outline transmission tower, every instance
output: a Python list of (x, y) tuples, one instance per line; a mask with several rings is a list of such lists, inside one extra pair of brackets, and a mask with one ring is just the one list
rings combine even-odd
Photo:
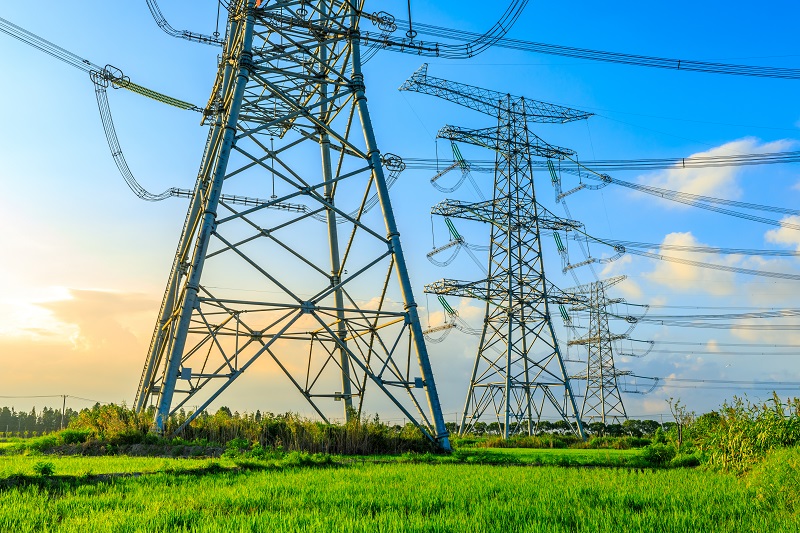
[(574, 305), (570, 309), (574, 312), (589, 312), (589, 325), (585, 334), (579, 338), (568, 340), (568, 346), (585, 346), (588, 352), (586, 373), (570, 377), (585, 381), (586, 385), (581, 411), (581, 419), (585, 422), (597, 421), (607, 424), (627, 420), (627, 416), (617, 382), (617, 376), (632, 374), (631, 372), (617, 370), (614, 363), (613, 350), (613, 343), (618, 340), (628, 338), (628, 334), (612, 334), (609, 329), (608, 306), (621, 303), (624, 299), (611, 299), (606, 296), (606, 289), (624, 280), (626, 276), (617, 276), (606, 280), (596, 281), (565, 290), (565, 292), (584, 298), (584, 302)]
[(502, 426), (505, 438), (514, 433), (534, 433), (542, 417), (553, 411), (582, 437), (583, 429), (553, 327), (549, 306), (555, 296), (552, 285), (545, 278), (539, 232), (546, 229), (567, 231), (579, 227), (579, 223), (557, 217), (538, 204), (535, 197), (531, 161), (534, 156), (559, 159), (575, 154), (570, 150), (550, 145), (529, 130), (529, 122), (560, 123), (588, 118), (589, 113), (427, 76), (427, 65), (423, 66), (399, 88), (434, 95), (492, 116), (497, 120), (497, 126), (481, 129), (465, 129), (446, 125), (437, 136), (488, 148), (496, 153), (493, 199), (475, 203), (445, 200), (433, 208), (433, 214), (490, 223), (491, 229), (487, 278), (473, 282), (444, 279), (424, 287), (427, 293), (477, 298), (486, 302), (485, 319), (461, 423), (461, 432), (467, 432), (488, 410)]
[(264, 355), (277, 367), (267, 380), (288, 380), (324, 421), (334, 408), (345, 416), (360, 415), (368, 388), (386, 399), (442, 448), (449, 449), (448, 439), (386, 183), (404, 167), (398, 157), (380, 156), (366, 101), (359, 39), (360, 3), (346, 0), (269, 2), (238, 0), (231, 3), (222, 57), (204, 119), (210, 126), (205, 152), (137, 392), (136, 409), (141, 410), (154, 400), (156, 428), (163, 431), (170, 415), (183, 407), (198, 405), (188, 423)]

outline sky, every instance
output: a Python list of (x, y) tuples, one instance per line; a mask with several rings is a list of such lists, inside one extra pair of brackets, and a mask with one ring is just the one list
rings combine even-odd
[[(70, 395), (105, 402), (132, 402), (186, 209), (185, 199), (146, 203), (134, 197), (118, 174), (106, 144), (89, 76), (0, 33), (0, 101), (4, 102), (4, 127), (0, 129), (0, 174), (5, 231), (0, 232), (0, 396)], [(800, 82), (643, 68), (494, 49), (467, 60), (427, 59), (430, 75), (593, 112), (591, 119), (564, 125), (536, 125), (533, 131), (550, 143), (574, 149), (582, 160), (731, 155), (800, 149)], [(678, 1), (668, 4), (569, 2), (531, 2), (507, 36), (545, 43), (654, 56), (767, 66), (800, 67), (800, 43), (795, 36), (800, 5), (790, 0), (756, 3)], [(169, 37), (156, 26), (144, 2), (43, 2), (36, 11), (16, 2), (1, 7), (1, 16), (97, 64), (117, 66), (136, 83), (203, 106), (215, 76), (218, 49)], [(771, 226), (677, 204), (611, 185), (596, 191), (583, 190), (566, 198), (570, 213), (596, 237), (654, 243), (800, 251), (800, 233), (790, 228)], [(641, 323), (630, 335), (639, 339), (697, 344), (660, 344), (644, 358), (617, 357), (616, 367), (638, 375), (711, 380), (800, 381), (798, 350), (773, 348), (774, 344), (800, 345), (800, 331), (678, 327)], [(635, 304), (650, 304), (649, 315), (710, 314), (797, 307), (798, 281), (749, 276), (627, 255), (617, 261), (593, 266), (599, 277), (628, 276), (608, 294)], [(448, 142), (434, 140), (441, 126), (491, 127), (490, 118), (429, 96), (395, 90), (423, 63), (423, 57), (382, 51), (364, 67), (370, 109), (380, 150), (411, 158), (450, 158)], [(174, 109), (121, 90), (109, 92), (110, 105), (124, 154), (137, 179), (151, 191), (192, 186), (207, 135), (194, 113)], [(477, 279), (482, 274), (464, 253), (446, 270), (428, 263), (424, 254), (446, 241), (442, 220), (431, 221), (430, 207), (446, 197), (472, 201), (478, 197), (466, 186), (446, 196), (429, 185), (431, 170), (405, 170), (391, 194), (424, 327), (441, 323), (441, 306), (421, 292), (424, 285), (442, 277)], [(800, 165), (613, 172), (614, 178), (695, 194), (793, 208), (800, 198)], [(623, 394), (628, 414), (655, 417), (668, 412), (666, 398), (679, 398), (697, 413), (713, 409), (737, 393), (759, 401), (770, 393), (708, 383), (668, 382), (647, 394)], [(478, 340), (454, 331), (443, 343), (429, 346), (446, 420), (454, 420), (462, 407)], [(412, 1), (412, 21), (483, 32), (506, 9), (503, 3), (446, 0), (438, 2)], [(274, 374), (255, 368), (218, 401), (235, 409), (309, 412), (302, 399), (281, 393), (283, 384), (264, 383)], [(217, 3), (164, 0), (159, 5), (173, 27), (204, 33), (214, 32)], [(694, 260), (746, 268), (800, 274), (798, 258), (669, 253)], [(560, 287), (573, 286), (550, 240), (544, 243), (547, 275)], [(539, 200), (553, 212), (566, 216), (543, 172), (534, 180)], [(483, 310), (467, 300), (450, 302), (473, 327), (479, 326)], [(376, 1), (366, 8), (407, 19), (406, 2)], [(488, 241), (487, 229), (466, 222), (458, 228), (472, 244)], [(0, 403), (25, 408), (59, 403), (41, 398), (4, 398)], [(466, 159), (489, 159), (494, 156), (476, 147), (460, 146)], [(491, 191), (491, 175), (475, 174), (485, 195)], [(583, 283), (595, 278), (586, 267), (576, 273)], [(592, 245), (593, 257), (611, 256), (611, 251)], [(555, 320), (560, 341), (569, 339), (561, 321)], [(625, 332), (627, 323), (612, 320), (612, 331)], [(579, 183), (565, 174), (565, 191)], [(571, 262), (583, 260), (573, 243)], [(619, 312), (640, 313), (642, 308), (629, 306)], [(91, 403), (72, 398), (74, 409)]]

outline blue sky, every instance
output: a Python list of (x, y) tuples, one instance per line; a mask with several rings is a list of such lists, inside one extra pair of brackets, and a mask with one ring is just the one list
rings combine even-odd
[[(131, 194), (118, 174), (106, 145), (89, 76), (0, 34), (5, 127), (0, 132), (5, 230), (0, 237), (0, 363), (0, 395), (70, 394), (107, 401), (131, 401), (186, 208), (183, 199), (146, 204)], [(721, 155), (800, 149), (800, 82), (648, 69), (494, 49), (468, 60), (429, 59), (431, 75), (595, 112), (590, 120), (533, 130), (550, 143), (575, 149), (582, 160), (682, 157), (704, 152)], [(789, 0), (763, 3), (677, 2), (664, 5), (531, 2), (508, 36), (540, 42), (664, 57), (784, 67), (800, 67), (800, 43), (795, 35), (800, 5)], [(4, 5), (1, 16), (95, 63), (118, 66), (137, 83), (199, 105), (205, 104), (215, 74), (217, 49), (168, 37), (155, 25), (145, 3), (45, 2), (35, 10), (21, 4)], [(583, 191), (567, 198), (572, 217), (583, 221), (592, 235), (623, 240), (745, 248), (798, 249), (800, 234), (672, 203), (611, 186), (599, 191)], [(800, 344), (799, 331), (728, 331), (639, 325), (636, 338), (703, 343), (699, 346), (663, 345), (674, 353), (653, 353), (642, 359), (619, 359), (616, 366), (644, 375), (700, 379), (800, 381), (798, 355), (774, 355), (779, 349), (738, 349), (767, 355), (729, 355), (720, 343)], [(741, 276), (629, 256), (596, 271), (603, 276), (626, 274), (629, 279), (612, 293), (635, 303), (693, 307), (796, 308), (797, 282)], [(116, 127), (127, 161), (142, 184), (153, 192), (192, 185), (206, 136), (196, 114), (173, 109), (120, 90), (109, 95)], [(369, 103), (380, 149), (407, 157), (436, 157), (435, 133), (444, 124), (472, 127), (491, 126), (489, 118), (428, 96), (395, 90), (424, 60), (415, 56), (382, 51), (365, 66)], [(793, 208), (800, 198), (800, 168), (795, 164), (674, 171), (616, 172), (613, 177), (693, 193)], [(441, 308), (422, 294), (422, 286), (443, 276), (475, 280), (481, 272), (463, 255), (445, 271), (424, 259), (431, 246), (430, 206), (446, 197), (428, 185), (431, 171), (407, 170), (391, 192), (419, 303), (430, 303), (430, 323), (441, 320)], [(444, 343), (430, 347), (448, 421), (461, 408), (477, 339), (454, 332)], [(412, 3), (414, 21), (480, 32), (501, 15), (505, 5), (449, 1)], [(738, 391), (708, 388), (662, 388), (648, 395), (624, 396), (631, 414), (665, 413), (667, 396), (681, 397), (693, 410), (706, 411)], [(222, 402), (241, 409), (306, 410), (300, 399), (282, 399), (280, 384), (263, 393), (266, 368), (231, 389)], [(207, 33), (214, 31), (217, 4), (207, 1), (186, 4), (164, 0), (160, 6), (173, 27)], [(798, 259), (692, 255), (690, 259), (800, 274)], [(543, 172), (536, 181), (538, 199), (554, 212), (564, 215)], [(547, 270), (555, 284), (572, 286), (572, 278), (561, 273), (559, 259), (547, 241)], [(370, 11), (386, 10), (405, 20), (405, 2), (385, 1), (367, 5)], [(477, 245), (487, 240), (486, 228), (465, 223), (458, 228)], [(466, 302), (458, 302), (463, 317), (477, 328), (482, 310)], [(653, 308), (651, 314), (710, 313), (736, 310)], [(492, 154), (462, 145), (465, 158), (490, 159)], [(448, 196), (471, 201), (475, 196), (465, 187)], [(488, 195), (491, 176), (475, 174)], [(448, 158), (449, 145), (439, 140), (439, 157)], [(434, 221), (440, 245), (446, 228)], [(581, 270), (580, 280), (591, 281), (591, 271)], [(765, 397), (765, 392), (749, 392), (751, 398)]]

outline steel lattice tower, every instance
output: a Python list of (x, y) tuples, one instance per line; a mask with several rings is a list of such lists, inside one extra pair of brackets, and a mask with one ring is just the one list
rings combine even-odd
[(477, 298), (486, 302), (485, 319), (461, 423), (461, 432), (467, 432), (488, 410), (504, 429), (504, 436), (522, 432), (532, 434), (546, 411), (553, 411), (583, 437), (583, 429), (552, 324), (549, 305), (556, 297), (553, 286), (545, 279), (540, 239), (541, 229), (566, 230), (578, 227), (578, 223), (556, 217), (536, 202), (531, 164), (532, 157), (562, 158), (575, 152), (548, 144), (529, 130), (529, 122), (560, 123), (587, 118), (589, 113), (431, 77), (424, 65), (400, 88), (437, 96), (493, 116), (497, 121), (496, 126), (474, 130), (448, 126), (439, 131), (439, 137), (465, 142), (493, 150), (496, 154), (495, 174), (492, 200), (476, 203), (447, 200), (434, 207), (432, 213), (449, 217), (481, 221), (490, 224), (491, 232), (487, 278), (473, 282), (445, 279), (426, 286), (426, 292)]
[(586, 374), (573, 376), (571, 378), (585, 380), (586, 388), (581, 409), (581, 417), (583, 421), (598, 421), (604, 423), (617, 423), (628, 419), (617, 383), (617, 376), (630, 374), (630, 371), (620, 371), (615, 368), (613, 353), (613, 341), (628, 338), (626, 334), (610, 334), (607, 306), (622, 302), (622, 299), (609, 299), (606, 295), (606, 289), (624, 280), (626, 276), (619, 276), (605, 280), (585, 284), (565, 291), (585, 301), (571, 307), (571, 311), (589, 311), (589, 325), (586, 334), (579, 338), (568, 341), (568, 345), (585, 346), (588, 353)]
[(363, 1), (336, 0), (263, 2), (240, 0), (232, 2), (223, 53), (205, 119), (210, 126), (206, 148), (134, 404), (140, 411), (154, 398), (157, 429), (163, 431), (170, 415), (182, 407), (196, 406), (195, 415), (204, 409), (258, 359), (265, 354), (325, 421), (338, 399), (346, 417), (361, 412), (367, 387), (381, 392), (431, 439), (447, 450), (449, 443), (386, 184), (404, 168), (398, 157), (379, 154), (365, 97), (358, 31)]

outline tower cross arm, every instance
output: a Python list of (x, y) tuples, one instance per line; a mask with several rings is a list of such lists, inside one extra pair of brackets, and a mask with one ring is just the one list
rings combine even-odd
[[(492, 223), (496, 220), (498, 214), (504, 215), (516, 225), (532, 229), (538, 224), (540, 229), (567, 231), (583, 228), (582, 222), (556, 216), (546, 210), (544, 215), (538, 214), (533, 205), (516, 205), (507, 197), (501, 197), (486, 201), (471, 203), (448, 199), (440, 202), (431, 208), (431, 213), (435, 215)], [(541, 207), (537, 202), (536, 206)]]
[(528, 131), (528, 138), (526, 143), (517, 139), (506, 136), (496, 127), (473, 129), (459, 127), (450, 125), (446, 125), (437, 133), (437, 137), (446, 139), (456, 142), (462, 142), (486, 148), (495, 151), (510, 154), (529, 147), (531, 154), (539, 157), (555, 159), (563, 159), (576, 154), (573, 150), (552, 145), (543, 140), (532, 132)]
[[(624, 275), (620, 275), (602, 280), (593, 282), (566, 289), (566, 292), (574, 294), (589, 294), (595, 291), (599, 288), (606, 289), (619, 283), (628, 278)], [(608, 303), (620, 303), (609, 300)]]
[(445, 295), (474, 298), (486, 301), (493, 301), (498, 297), (502, 299), (506, 292), (500, 288), (493, 290), (489, 288), (488, 280), (484, 279), (470, 282), (451, 279), (442, 279), (424, 286), (424, 292), (430, 294)]
[(597, 345), (601, 342), (614, 341), (627, 339), (629, 335), (621, 334), (609, 334), (611, 335), (595, 336), (576, 339), (567, 341), (568, 346), (581, 345)]
[(568, 305), (572, 306), (576, 305), (580, 305), (587, 302), (588, 300), (585, 296), (564, 291), (548, 280), (545, 281), (546, 292), (546, 299), (550, 304), (559, 305)]
[(427, 64), (423, 64), (413, 75), (400, 86), (399, 91), (412, 91), (435, 96), (494, 117), (501, 112), (511, 112), (520, 116), (524, 116), (527, 122), (548, 123), (564, 123), (588, 118), (594, 114), (576, 109), (513, 95), (434, 77), (427, 74)]

